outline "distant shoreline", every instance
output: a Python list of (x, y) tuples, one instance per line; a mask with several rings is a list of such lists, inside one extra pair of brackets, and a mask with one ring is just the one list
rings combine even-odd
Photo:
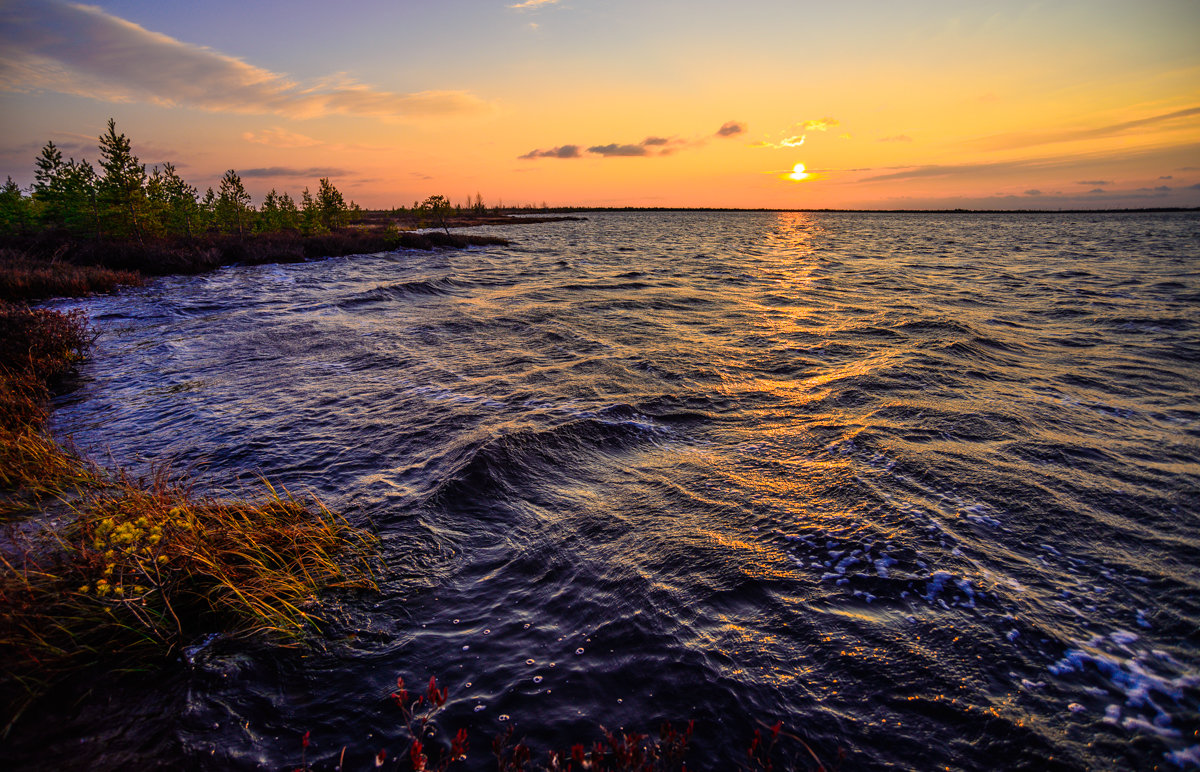
[(528, 210), (514, 209), (503, 210), (509, 215), (520, 215), (527, 211), (532, 217), (543, 214), (603, 212), (732, 212), (819, 213), (874, 214), (1127, 214), (1150, 213), (1177, 213), (1200, 212), (1200, 207), (1169, 207), (1090, 209), (871, 209), (803, 208), (748, 208), (726, 207), (549, 207)]

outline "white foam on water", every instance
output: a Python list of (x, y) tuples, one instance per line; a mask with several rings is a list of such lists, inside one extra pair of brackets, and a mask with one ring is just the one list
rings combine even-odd
[(1185, 699), (1185, 690), (1200, 687), (1200, 672), (1164, 651), (1134, 648), (1140, 640), (1138, 635), (1125, 630), (1116, 630), (1106, 635), (1098, 635), (1066, 651), (1062, 657), (1047, 668), (1050, 672), (1063, 679), (1093, 669), (1104, 675), (1110, 683), (1108, 692), (1092, 687), (1084, 687), (1084, 691), (1095, 696), (1110, 696), (1115, 692), (1125, 696), (1124, 705), (1131, 713), (1121, 718), (1121, 705), (1113, 704), (1108, 707), (1104, 721), (1133, 732), (1154, 734), (1164, 738), (1178, 738), (1182, 733), (1172, 725), (1171, 709)]
[(1180, 767), (1200, 767), (1200, 745), (1194, 745), (1185, 749), (1169, 752), (1164, 754), (1164, 758)]

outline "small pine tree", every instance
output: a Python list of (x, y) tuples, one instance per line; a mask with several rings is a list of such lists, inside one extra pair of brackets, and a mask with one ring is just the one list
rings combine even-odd
[(148, 207), (145, 187), (147, 177), (145, 167), (132, 152), (130, 140), (122, 133), (118, 134), (115, 128), (115, 120), (110, 118), (107, 125), (107, 132), (100, 136), (101, 167), (104, 173), (99, 182), (100, 197), (115, 227), (110, 229), (125, 233), (132, 233), (142, 242), (143, 221)]
[(328, 178), (320, 178), (317, 201), (320, 212), (321, 223), (325, 229), (332, 230), (342, 227), (347, 219), (348, 208), (342, 195)]
[(200, 213), (197, 201), (198, 190), (179, 176), (173, 164), (164, 163), (162, 181), (167, 210), (166, 225), (168, 232), (178, 235), (192, 236), (194, 227), (199, 223)]
[(32, 213), (31, 200), (24, 196), (19, 186), (8, 176), (6, 182), (0, 190), (0, 235), (10, 236), (24, 234), (29, 228), (32, 221)]
[(302, 192), (302, 199), (300, 215), (301, 230), (304, 235), (311, 235), (323, 233), (326, 229), (322, 222), (320, 206), (310, 193), (306, 186)]
[(244, 235), (253, 211), (250, 195), (245, 189), (240, 177), (235, 170), (229, 169), (222, 178), (216, 204), (216, 212), (219, 225), (224, 232), (236, 230), (239, 236)]
[(285, 192), (278, 198), (279, 216), (279, 224), (281, 229), (296, 230), (300, 229), (300, 213), (296, 204), (289, 194)]
[(204, 196), (200, 201), (198, 207), (198, 219), (202, 224), (206, 230), (216, 224), (216, 216), (217, 198), (212, 188), (208, 187)]

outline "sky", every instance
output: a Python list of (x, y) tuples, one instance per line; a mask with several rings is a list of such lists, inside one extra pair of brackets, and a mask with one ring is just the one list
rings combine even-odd
[(50, 0), (0, 0), (0, 173), (28, 186), (39, 150), (50, 140), (72, 157), (97, 161), (97, 139), (111, 116), (148, 166), (169, 162), (202, 191), (233, 167), (258, 201), (271, 188), (297, 195), (325, 176), (364, 208), (394, 207), (440, 193), (457, 203), (478, 194), (490, 205), (940, 209), (944, 208), (1031, 209), (1200, 206), (1200, 3), (1195, 0), (1082, 1), (801, 0), (368, 0), (348, 4), (297, 0), (207, 0), (203, 3), (122, 0), (83, 4)]

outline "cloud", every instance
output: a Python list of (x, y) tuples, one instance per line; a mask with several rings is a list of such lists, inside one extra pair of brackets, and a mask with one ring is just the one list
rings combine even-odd
[(578, 145), (569, 144), (545, 150), (534, 150), (518, 157), (522, 160), (527, 160), (539, 158), (550, 158), (569, 159), (581, 157), (580, 149)]
[(841, 124), (838, 120), (831, 117), (825, 117), (820, 119), (805, 121), (802, 128), (806, 131), (826, 131)]
[(1102, 188), (1096, 188), (1088, 192), (1091, 194), (1103, 194), (1107, 192)]
[(1084, 186), (1097, 186), (1110, 185), (1114, 183), (1112, 181), (1102, 180), (1084, 180), (1082, 181), (1078, 181), (1076, 184)]
[(607, 157), (629, 157), (644, 156), (648, 154), (646, 147), (641, 144), (633, 145), (612, 143), (605, 145), (588, 147), (588, 152)]
[(246, 179), (259, 178), (307, 178), (340, 177), (352, 175), (353, 171), (331, 167), (316, 167), (302, 168), (274, 166), (270, 167), (254, 168), (238, 171), (239, 176)]
[(523, 1), (509, 6), (510, 9), (521, 10), (528, 10), (538, 8), (544, 6), (557, 4), (560, 0), (525, 0)]
[(785, 148), (795, 148), (804, 145), (806, 139), (806, 135), (798, 135), (784, 138), (777, 143), (761, 140), (751, 143), (749, 147), (778, 149)]
[(1031, 189), (1024, 191), (1024, 194), (1028, 196), (1042, 196), (1042, 191), (1038, 189)]
[(290, 148), (309, 147), (322, 144), (320, 141), (288, 130), (281, 127), (274, 127), (257, 133), (249, 132), (242, 133), (243, 139), (250, 142), (281, 148)]
[(729, 121), (722, 125), (715, 134), (721, 137), (732, 137), (743, 133), (747, 131), (746, 125), (737, 121)]
[(1163, 175), (1158, 178), (1158, 179), (1163, 180), (1169, 180), (1173, 179), (1173, 175)]
[[(612, 143), (601, 145), (592, 145), (585, 152), (603, 157), (642, 157), (671, 155), (677, 149), (688, 144), (685, 140), (655, 136), (648, 136), (639, 143), (633, 144)], [(568, 144), (546, 150), (536, 149), (518, 157), (519, 161), (543, 158), (573, 159), (582, 157), (580, 145)]]
[(303, 83), (202, 46), (193, 45), (147, 29), (96, 7), (51, 0), (15, 0), (3, 4), (0, 14), (0, 91), (23, 92), (51, 91), (115, 102), (143, 101), (166, 106), (183, 105), (208, 111), (256, 114), (273, 114), (296, 119), (338, 114), (393, 118), (434, 116), (487, 111), (491, 106), (467, 91), (427, 91), (405, 94), (380, 90), (342, 76)]
[(1186, 189), (1189, 190), (1200, 190), (1200, 183), (1198, 183), (1187, 187)]
[(913, 142), (912, 138), (906, 135), (902, 134), (881, 138), (877, 141), (881, 142)]
[(1122, 134), (1131, 130), (1161, 124), (1168, 124), (1200, 114), (1200, 107), (1192, 107), (1184, 109), (1139, 119), (1104, 126), (1079, 129), (1069, 129), (1051, 132), (1005, 134), (984, 138), (971, 144), (990, 150), (1021, 148), (1038, 145), (1101, 138)]

